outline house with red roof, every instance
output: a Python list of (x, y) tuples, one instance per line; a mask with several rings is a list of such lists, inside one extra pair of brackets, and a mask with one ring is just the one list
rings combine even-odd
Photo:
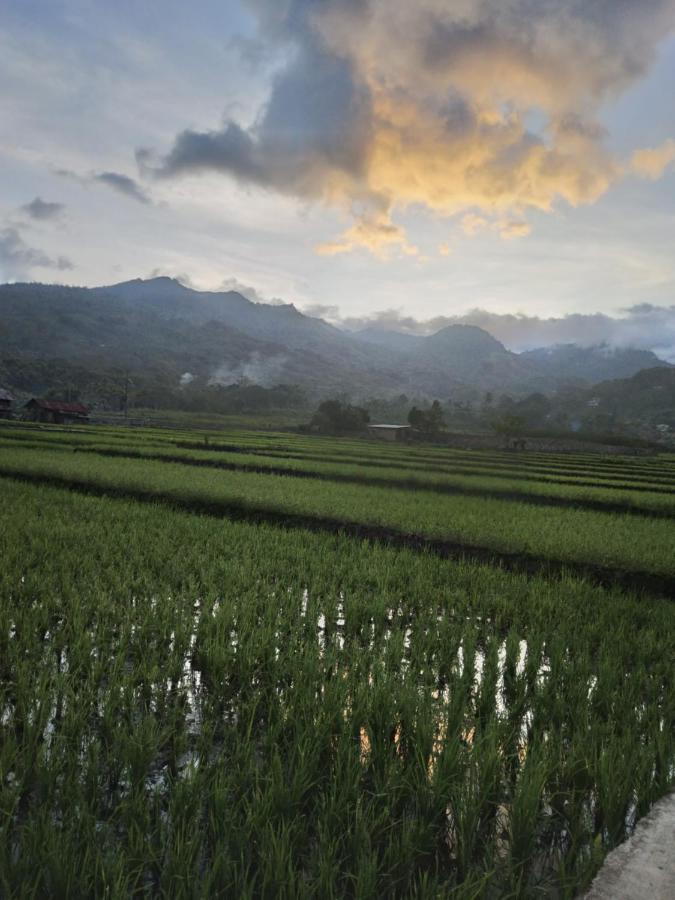
[(24, 418), (31, 421), (58, 424), (89, 423), (89, 408), (78, 402), (67, 402), (55, 400), (48, 400), (33, 398), (24, 406)]

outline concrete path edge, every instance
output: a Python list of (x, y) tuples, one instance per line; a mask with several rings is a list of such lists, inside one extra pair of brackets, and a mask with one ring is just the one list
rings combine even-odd
[(640, 819), (632, 836), (622, 844), (609, 853), (589, 889), (583, 896), (585, 900), (675, 900), (675, 792), (665, 796), (654, 805), (647, 815)]

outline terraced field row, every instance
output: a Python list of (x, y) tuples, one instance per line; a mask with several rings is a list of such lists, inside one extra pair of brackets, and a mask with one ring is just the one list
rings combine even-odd
[(25, 449), (20, 452), (0, 449), (0, 473), (109, 494), (121, 494), (218, 515), (239, 515), (291, 524), (334, 529), (361, 525), (360, 535), (377, 537), (378, 528), (385, 539), (408, 538), (450, 545), (454, 548), (522, 556), (538, 562), (549, 560), (558, 564), (582, 564), (600, 569), (663, 577), (665, 594), (672, 590), (667, 580), (675, 575), (673, 552), (675, 526), (671, 521), (564, 508), (552, 510), (518, 501), (479, 497), (454, 496), (365, 485), (354, 486), (313, 479), (291, 479), (276, 475), (186, 467), (182, 464)]
[(475, 455), (473, 459), (448, 457), (444, 463), (412, 462), (402, 452), (385, 460), (379, 457), (377, 447), (361, 454), (326, 454), (263, 448), (241, 444), (220, 445), (220, 449), (203, 443), (175, 442), (153, 438), (137, 439), (112, 436), (105, 440), (95, 435), (85, 441), (79, 436), (42, 437), (33, 435), (7, 435), (0, 432), (0, 446), (39, 449), (46, 447), (107, 452), (117, 451), (149, 457), (153, 453), (159, 456), (217, 462), (224, 461), (271, 466), (319, 471), (322, 464), (336, 471), (379, 470), (363, 476), (379, 481), (390, 480), (413, 480), (419, 483), (442, 483), (443, 478), (434, 476), (470, 476), (518, 481), (523, 484), (530, 482), (575, 487), (604, 487), (625, 491), (651, 491), (657, 493), (675, 493), (675, 474), (672, 480), (664, 473), (622, 475), (618, 473), (596, 474), (595, 470), (557, 471), (542, 467), (524, 466), (510, 460), (491, 462)]
[(529, 472), (570, 478), (588, 476), (594, 478), (635, 481), (675, 482), (675, 461), (666, 456), (638, 458), (571, 454), (518, 454), (506, 452), (468, 451), (412, 446), (394, 446), (374, 441), (308, 437), (297, 435), (242, 432), (228, 433), (228, 440), (224, 443), (221, 435), (204, 434), (199, 441), (192, 435), (162, 430), (136, 430), (113, 428), (45, 430), (44, 426), (13, 426), (0, 429), (2, 439), (46, 441), (86, 446), (104, 441), (127, 446), (161, 446), (200, 450), (235, 452), (245, 451), (330, 461), (350, 461), (387, 466), (393, 464), (399, 467), (423, 468), (465, 466), (475, 469), (506, 470), (525, 475)]

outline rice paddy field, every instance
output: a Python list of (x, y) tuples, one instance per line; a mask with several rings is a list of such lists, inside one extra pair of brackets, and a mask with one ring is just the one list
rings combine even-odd
[(574, 897), (584, 890), (610, 849), (631, 835), (636, 822), (675, 783), (675, 456), (647, 457), (480, 452), (234, 430), (217, 433), (100, 427), (72, 429), (11, 423), (0, 428), (0, 897), (467, 898)]

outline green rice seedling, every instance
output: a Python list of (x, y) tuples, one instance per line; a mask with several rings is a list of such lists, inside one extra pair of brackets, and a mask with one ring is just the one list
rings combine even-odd
[(605, 567), (632, 568), (664, 576), (673, 572), (671, 546), (675, 524), (648, 518), (633, 521), (632, 517), (561, 508), (552, 516), (549, 511), (522, 503), (481, 498), (433, 496), (373, 487), (344, 488), (336, 485), (304, 481), (291, 490), (287, 480), (274, 476), (229, 472), (213, 474), (196, 471), (186, 483), (180, 466), (144, 462), (88, 459), (85, 464), (58, 454), (24, 452), (18, 460), (0, 451), (0, 467), (5, 473), (56, 480), (82, 489), (127, 494), (149, 500), (160, 497), (164, 502), (224, 514), (281, 519), (293, 517), (309, 523), (314, 519), (318, 527), (356, 524), (441, 541), (530, 556)]
[[(289, 896), (530, 896), (547, 889), (565, 896), (586, 882), (607, 851), (672, 783), (675, 632), (669, 603), (572, 578), (525, 577), (494, 567), (304, 530), (190, 514), (169, 507), (4, 480), (0, 503), (0, 670), (0, 803), (0, 887), (7, 896), (67, 890), (72, 895), (273, 896), (278, 887)], [(122, 480), (128, 475), (117, 460), (108, 474)]]

